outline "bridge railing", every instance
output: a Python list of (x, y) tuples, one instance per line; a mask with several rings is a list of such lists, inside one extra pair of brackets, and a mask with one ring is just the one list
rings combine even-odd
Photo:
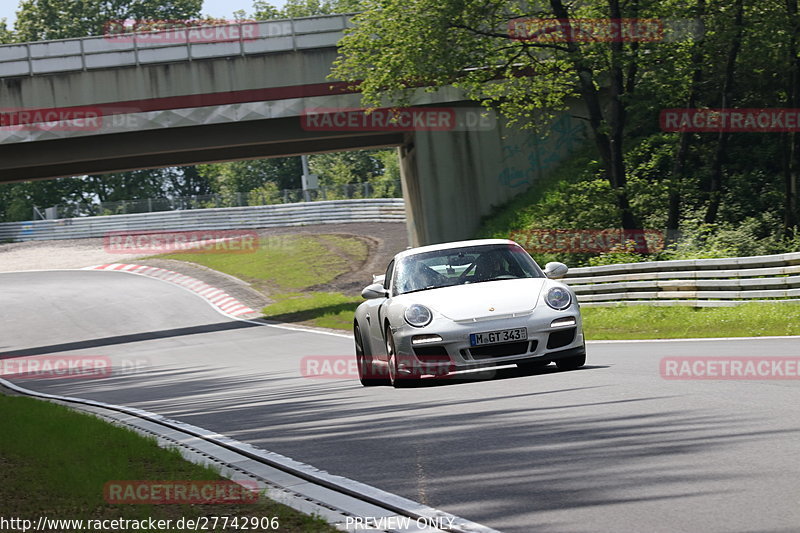
[(323, 201), (289, 204), (148, 213), (6, 223), (0, 223), (0, 242), (9, 241), (50, 240), (98, 237), (103, 237), (112, 232), (173, 231), (248, 229), (334, 223), (363, 222), (405, 222), (405, 207), (403, 198), (391, 199), (366, 199)]
[(572, 287), (582, 307), (602, 307), (626, 305), (714, 307), (739, 305), (747, 302), (800, 301), (800, 252), (750, 257), (711, 259), (680, 260), (621, 264), (570, 269), (564, 281)]
[(353, 25), (350, 21), (352, 14), (331, 15), (269, 21), (242, 21), (238, 23), (144, 32), (118, 33), (90, 37), (0, 45), (0, 77), (25, 76), (156, 63), (160, 63), (278, 52), (311, 48), (334, 47), (342, 37), (344, 30)]

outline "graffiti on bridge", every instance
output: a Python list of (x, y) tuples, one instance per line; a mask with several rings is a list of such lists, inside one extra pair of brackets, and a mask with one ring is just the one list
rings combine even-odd
[[(553, 168), (563, 157), (581, 143), (585, 136), (584, 124), (573, 120), (569, 113), (564, 113), (551, 124), (549, 134), (543, 135), (529, 133), (523, 141), (503, 147), (503, 162), (505, 167), (497, 176), (497, 181), (508, 188), (517, 188), (530, 185), (536, 176)], [(524, 156), (525, 164), (520, 164), (520, 156)]]

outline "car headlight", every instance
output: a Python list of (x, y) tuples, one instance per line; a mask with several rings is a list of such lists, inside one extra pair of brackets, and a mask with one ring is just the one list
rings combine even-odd
[(411, 325), (415, 327), (423, 327), (430, 323), (432, 319), (432, 313), (428, 308), (420, 304), (413, 304), (405, 310), (404, 316), (406, 321)]
[(567, 308), (570, 306), (572, 298), (568, 290), (562, 287), (553, 287), (548, 290), (545, 299), (546, 303), (552, 308), (556, 310), (562, 310)]

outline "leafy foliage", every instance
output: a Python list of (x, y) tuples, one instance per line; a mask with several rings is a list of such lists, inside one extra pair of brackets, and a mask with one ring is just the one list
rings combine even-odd
[(199, 18), (202, 0), (126, 0), (105, 1), (101, 0), (22, 0), (15, 25), (16, 39), (21, 42), (28, 41), (47, 40), (98, 35), (102, 35), (110, 23), (128, 20), (182, 20)]

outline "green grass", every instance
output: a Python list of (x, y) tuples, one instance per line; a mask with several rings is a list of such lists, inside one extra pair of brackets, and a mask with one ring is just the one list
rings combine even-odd
[(178, 451), (160, 448), (154, 438), (145, 438), (129, 430), (109, 424), (95, 417), (73, 411), (62, 406), (34, 399), (0, 394), (0, 490), (0, 516), (25, 518), (35, 520), (40, 516), (58, 519), (164, 519), (195, 518), (203, 516), (241, 516), (278, 517), (282, 531), (337, 531), (320, 519), (305, 515), (283, 505), (264, 499), (254, 504), (158, 505), (128, 505), (110, 504), (105, 501), (103, 490), (106, 482), (128, 480), (186, 480), (207, 481), (224, 479), (214, 470), (185, 461)]
[(305, 289), (311, 286), (328, 283), (340, 275), (350, 271), (349, 264), (353, 262), (362, 262), (369, 252), (365, 242), (356, 238), (337, 235), (287, 235), (262, 239), (254, 253), (180, 253), (161, 255), (156, 257), (192, 262), (226, 273), (254, 284), (257, 288), (276, 289), (280, 292)]
[[(314, 290), (315, 285), (326, 283), (349, 271), (348, 262), (365, 260), (368, 251), (365, 243), (359, 239), (334, 235), (288, 236), (277, 241), (273, 238), (264, 242), (256, 254), (175, 254), (167, 257), (195, 262), (249, 281), (258, 287), (259, 282), (276, 302), (262, 309), (266, 318), (283, 322), (297, 322), (334, 329), (351, 330), (354, 310), (363, 300), (359, 297)], [(583, 308), (584, 330), (588, 340), (636, 339), (800, 335), (800, 304), (749, 304), (728, 308), (647, 307)]]
[(289, 293), (281, 295), (276, 303), (264, 308), (265, 317), (269, 319), (284, 322), (308, 322), (320, 327), (348, 330), (352, 329), (355, 308), (364, 300), (359, 297), (350, 297), (340, 293), (320, 292), (318, 293)]
[(327, 284), (339, 276), (351, 271), (352, 265), (363, 263), (368, 256), (368, 247), (363, 240), (353, 237), (323, 234), (319, 235), (287, 235), (262, 239), (256, 252), (243, 254), (223, 253), (181, 253), (157, 256), (163, 258), (193, 262), (242, 279), (270, 296), (276, 302), (262, 309), (266, 318), (283, 322), (303, 323), (320, 327), (348, 330), (352, 328), (353, 312), (362, 299), (334, 292), (321, 292), (314, 290), (315, 286)]
[[(583, 308), (582, 312), (584, 323), (584, 331), (588, 340), (610, 340), (766, 336), (800, 335), (800, 304), (747, 304), (730, 308), (646, 307)], [(308, 322), (323, 327), (348, 331), (352, 329), (353, 312), (362, 299), (349, 297), (336, 293), (318, 293), (310, 294), (296, 293), (283, 295), (280, 301), (263, 309), (269, 319), (288, 322)]]
[(637, 306), (633, 307), (583, 308), (584, 332), (588, 340), (732, 337), (800, 335), (800, 304), (788, 303), (763, 304), (751, 303), (735, 307), (714, 308), (662, 307)]

